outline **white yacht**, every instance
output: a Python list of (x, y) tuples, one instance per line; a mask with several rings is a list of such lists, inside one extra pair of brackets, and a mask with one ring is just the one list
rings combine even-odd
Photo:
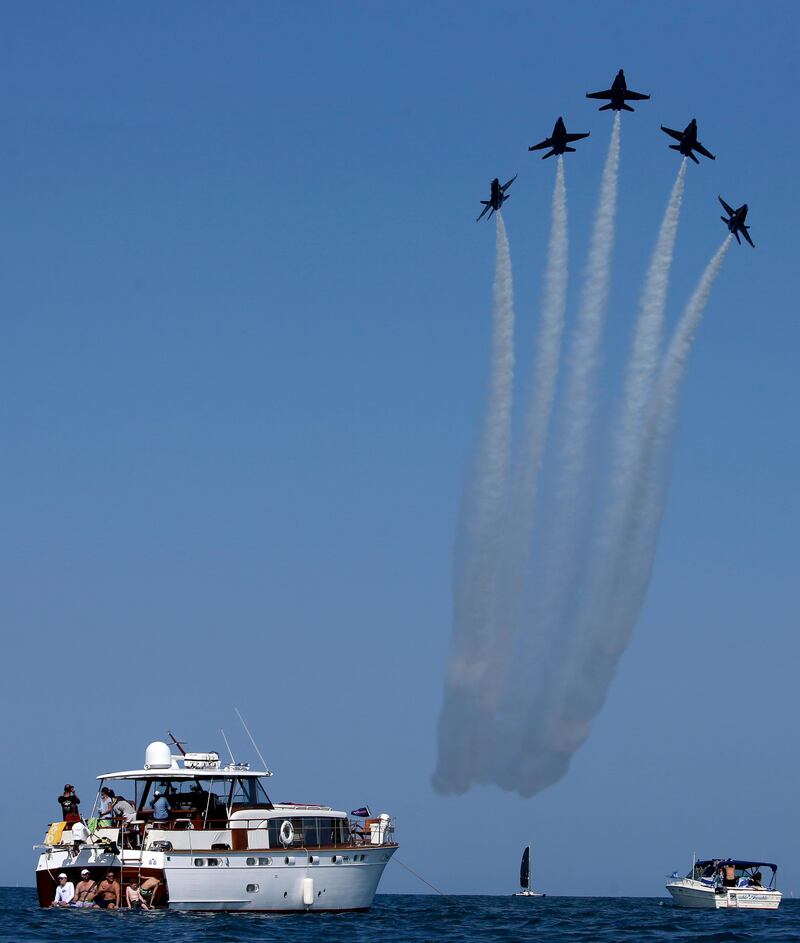
[[(92, 816), (78, 826), (53, 822), (41, 846), (36, 871), (38, 898), (43, 908), (53, 902), (58, 874), (64, 872), (70, 882), (77, 883), (84, 868), (99, 882), (110, 870), (120, 878), (123, 906), (126, 886), (134, 879), (147, 889), (153, 907), (197, 911), (356, 911), (369, 909), (384, 868), (396, 850), (393, 819), (385, 812), (373, 818), (365, 807), (350, 815), (363, 814), (360, 821), (327, 806), (271, 801), (264, 786), (271, 771), (250, 769), (246, 763), (223, 764), (217, 753), (173, 753), (169, 745), (158, 741), (147, 746), (143, 768), (98, 775), (99, 784), (128, 799), (136, 811), (125, 821), (98, 818), (99, 791)], [(167, 819), (155, 820), (151, 804), (157, 791), (167, 799)]]
[[(675, 872), (666, 887), (678, 907), (698, 908), (778, 909), (783, 895), (775, 887), (777, 865), (760, 861), (733, 859), (721, 859), (695, 860), (691, 871), (683, 879)], [(766, 881), (762, 869), (768, 869), (770, 873)]]

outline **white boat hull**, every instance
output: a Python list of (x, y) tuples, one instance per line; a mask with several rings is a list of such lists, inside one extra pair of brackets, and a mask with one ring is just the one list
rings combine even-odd
[(184, 911), (230, 911), (305, 912), (366, 910), (371, 906), (384, 868), (396, 850), (393, 846), (363, 846), (337, 851), (243, 851), (166, 853), (145, 851), (141, 854), (127, 850), (120, 856), (83, 851), (75, 859), (67, 850), (41, 854), (37, 869), (54, 875), (64, 868), (71, 880), (77, 881), (80, 869), (87, 866), (97, 879), (109, 868), (137, 871), (146, 875), (155, 874), (166, 883), (169, 909)]
[(668, 883), (666, 887), (670, 893), (676, 906), (687, 908), (722, 909), (758, 909), (773, 910), (778, 909), (782, 898), (782, 892), (765, 888), (741, 887), (720, 888), (718, 893), (714, 887), (692, 879), (687, 878)]

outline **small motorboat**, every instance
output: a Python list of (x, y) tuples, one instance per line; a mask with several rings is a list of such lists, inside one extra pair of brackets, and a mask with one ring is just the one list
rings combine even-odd
[(547, 896), (539, 892), (535, 891), (532, 887), (531, 880), (531, 869), (530, 865), (531, 857), (531, 846), (529, 843), (525, 848), (522, 855), (520, 867), (520, 884), (521, 890), (513, 895), (523, 897), (540, 897)]
[[(783, 895), (775, 887), (777, 865), (757, 860), (723, 859), (694, 860), (691, 871), (682, 879), (675, 871), (666, 886), (676, 906), (692, 908), (778, 909)], [(770, 875), (765, 879), (763, 869), (769, 869)]]

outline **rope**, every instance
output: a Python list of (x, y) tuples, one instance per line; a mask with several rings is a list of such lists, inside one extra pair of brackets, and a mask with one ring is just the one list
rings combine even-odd
[(454, 898), (441, 890), (423, 877), (395, 856), (390, 859), (400, 865), (425, 884), (431, 888), (440, 895), (448, 899), (454, 900)]

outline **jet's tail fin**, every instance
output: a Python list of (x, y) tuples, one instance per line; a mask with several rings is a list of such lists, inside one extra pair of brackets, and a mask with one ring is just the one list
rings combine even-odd
[(738, 231), (734, 230), (734, 234), (736, 238), (738, 244), (741, 245), (741, 242)]
[(544, 154), (542, 158), (543, 160), (548, 158), (554, 155), (555, 154), (555, 150), (554, 149), (547, 152), (549, 153)]
[(613, 102), (609, 102), (608, 104), (602, 106), (597, 110), (602, 111), (603, 111), (612, 109), (613, 105)]
[(566, 151), (564, 152), (572, 152), (572, 153), (576, 152), (576, 151), (575, 147), (565, 146), (564, 150)]
[(622, 103), (620, 107), (625, 110), (632, 112), (635, 110), (630, 106), (624, 103)]
[(678, 151), (680, 151), (680, 145), (675, 144), (673, 145), (672, 145), (667, 146), (671, 149)]
[(722, 216), (720, 216), (720, 218), (726, 225), (730, 222), (729, 221), (726, 217)]
[(696, 164), (700, 164), (698, 159), (692, 151), (690, 151), (688, 155)]

